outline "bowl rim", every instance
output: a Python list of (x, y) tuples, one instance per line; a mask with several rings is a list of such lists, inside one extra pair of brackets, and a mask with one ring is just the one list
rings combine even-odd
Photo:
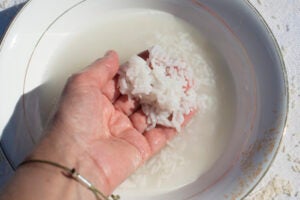
[(280, 49), (278, 41), (275, 36), (272, 30), (268, 24), (265, 19), (255, 6), (249, 1), (251, 0), (243, 0), (250, 10), (254, 11), (253, 12), (258, 18), (263, 24), (268, 34), (272, 40), (273, 45), (275, 45), (276, 52), (278, 57), (280, 61), (280, 65), (283, 75), (285, 89), (286, 95), (286, 104), (285, 108), (286, 112), (285, 116), (283, 119), (283, 130), (280, 134), (279, 143), (266, 169), (262, 172), (260, 176), (256, 182), (241, 198), (241, 199), (245, 199), (250, 193), (254, 191), (254, 190), (259, 184), (266, 175), (272, 166), (279, 152), (279, 151), (283, 144), (283, 140), (285, 135), (286, 135), (287, 129), (287, 121), (289, 114), (289, 100), (290, 96), (289, 91), (289, 84), (286, 65), (283, 56), (282, 52)]
[[(283, 119), (282, 128), (283, 130), (280, 134), (279, 143), (276, 148), (266, 169), (262, 172), (257, 181), (253, 181), (253, 186), (248, 189), (243, 196), (240, 197), (240, 199), (245, 199), (258, 185), (266, 175), (268, 171), (269, 171), (275, 160), (283, 143), (284, 136), (286, 135), (287, 129), (287, 121), (289, 114), (289, 101), (290, 97), (289, 90), (289, 84), (286, 65), (283, 56), (282, 52), (280, 49), (278, 41), (275, 36), (272, 30), (268, 24), (265, 19), (255, 6), (248, 0), (243, 0), (242, 4), (243, 2), (247, 6), (263, 25), (267, 32), (267, 33), (271, 39), (276, 51), (276, 53), (280, 61), (280, 67), (282, 71), (283, 75), (284, 84), (284, 88), (286, 95), (286, 105), (283, 109), (285, 110), (285, 115)], [(11, 30), (15, 23), (20, 17), (24, 11), (34, 0), (28, 0), (20, 9), (17, 13), (12, 19), (9, 23), (0, 40), (0, 54), (3, 50), (3, 45), (7, 39), (8, 35), (10, 34)], [(53, 20), (42, 33), (39, 37), (38, 42), (34, 45), (34, 49), (29, 57), (29, 60), (26, 67), (26, 71), (24, 77), (24, 84), (27, 76), (28, 69), (28, 65), (31, 61), (34, 52), (37, 46), (44, 35), (51, 26), (53, 24), (63, 15), (70, 10), (83, 2), (87, 0), (80, 0), (71, 6)], [(25, 91), (25, 83), (23, 86), (22, 95), (24, 95)], [(31, 139), (35, 145), (35, 142), (31, 134), (29, 134)], [(9, 160), (4, 150), (3, 153), (6, 159)], [(16, 170), (14, 166), (9, 162), (12, 169)], [(24, 96), (22, 99), (23, 103), (25, 102)], [(0, 146), (1, 150), (2, 148), (1, 144)], [(26, 118), (25, 111), (24, 113)]]

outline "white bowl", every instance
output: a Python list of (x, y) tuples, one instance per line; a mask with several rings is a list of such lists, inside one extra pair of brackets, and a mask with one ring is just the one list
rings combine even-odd
[[(288, 98), (286, 76), (284, 65), (278, 46), (270, 30), (256, 10), (252, 7), (248, 1), (234, 0), (229, 1), (209, 0), (125, 0), (121, 1), (111, 0), (50, 0), (31, 0), (21, 11), (11, 25), (2, 42), (0, 52), (0, 90), (2, 94), (0, 106), (0, 123), (1, 145), (2, 151), (0, 165), (4, 174), (0, 180), (1, 185), (10, 177), (17, 166), (30, 151), (41, 136), (42, 128), (42, 121), (39, 111), (46, 99), (42, 95), (46, 74), (50, 71), (48, 67), (52, 58), (58, 55), (69, 59), (66, 55), (60, 55), (60, 50), (67, 43), (75, 39), (78, 33), (97, 25), (99, 19), (109, 12), (117, 12), (123, 9), (149, 8), (168, 12), (188, 22), (200, 30), (203, 35), (220, 52), (232, 75), (235, 86), (236, 100), (236, 120), (230, 143), (222, 155), (211, 169), (194, 182), (176, 190), (157, 195), (145, 197), (135, 197), (122, 193), (122, 199), (172, 199), (176, 200), (189, 199), (242, 199), (259, 182), (271, 164), (278, 150), (284, 131), (287, 113)], [(72, 57), (74, 66), (85, 66), (97, 55), (88, 55), (79, 61)]]

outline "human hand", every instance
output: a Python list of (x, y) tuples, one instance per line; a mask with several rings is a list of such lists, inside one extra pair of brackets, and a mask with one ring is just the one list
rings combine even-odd
[[(140, 109), (138, 103), (120, 94), (117, 88), (117, 81), (116, 75), (119, 68), (118, 56), (115, 51), (110, 51), (102, 58), (94, 62), (83, 71), (72, 76), (68, 81), (64, 90), (56, 113), (48, 130), (48, 134), (31, 156), (33, 158), (41, 158), (59, 162), (68, 166), (76, 168), (81, 174), (92, 182), (102, 191), (106, 194), (110, 194), (114, 189), (141, 165), (164, 146), (168, 140), (172, 138), (176, 133), (175, 129), (163, 127), (157, 127), (149, 131), (145, 131), (147, 126), (146, 121), (146, 117)], [(187, 119), (192, 116), (186, 116)]]

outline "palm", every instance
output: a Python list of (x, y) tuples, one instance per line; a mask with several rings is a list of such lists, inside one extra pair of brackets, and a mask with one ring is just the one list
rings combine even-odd
[(110, 191), (123, 181), (151, 156), (162, 148), (168, 140), (176, 133), (174, 129), (159, 127), (146, 132), (146, 122), (145, 117), (139, 109), (139, 105), (133, 101), (124, 96), (120, 96), (116, 87), (116, 81), (113, 79), (118, 69), (118, 59), (116, 53), (112, 52), (109, 57), (97, 61), (83, 72), (72, 77), (66, 87), (56, 117), (57, 124), (62, 123), (65, 130), (64, 132), (70, 133), (98, 167), (97, 168), (105, 175)]

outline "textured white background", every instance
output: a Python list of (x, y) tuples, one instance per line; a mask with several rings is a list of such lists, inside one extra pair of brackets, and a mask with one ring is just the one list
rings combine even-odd
[[(272, 166), (267, 174), (256, 188), (245, 200), (300, 200), (300, 117), (300, 36), (300, 0), (249, 0), (258, 10), (267, 22), (274, 34), (281, 48), (285, 61), (288, 74), (290, 98), (289, 107), (289, 113), (286, 133), (280, 150)], [(24, 0), (0, 0), (0, 11), (19, 3), (24, 2)]]

